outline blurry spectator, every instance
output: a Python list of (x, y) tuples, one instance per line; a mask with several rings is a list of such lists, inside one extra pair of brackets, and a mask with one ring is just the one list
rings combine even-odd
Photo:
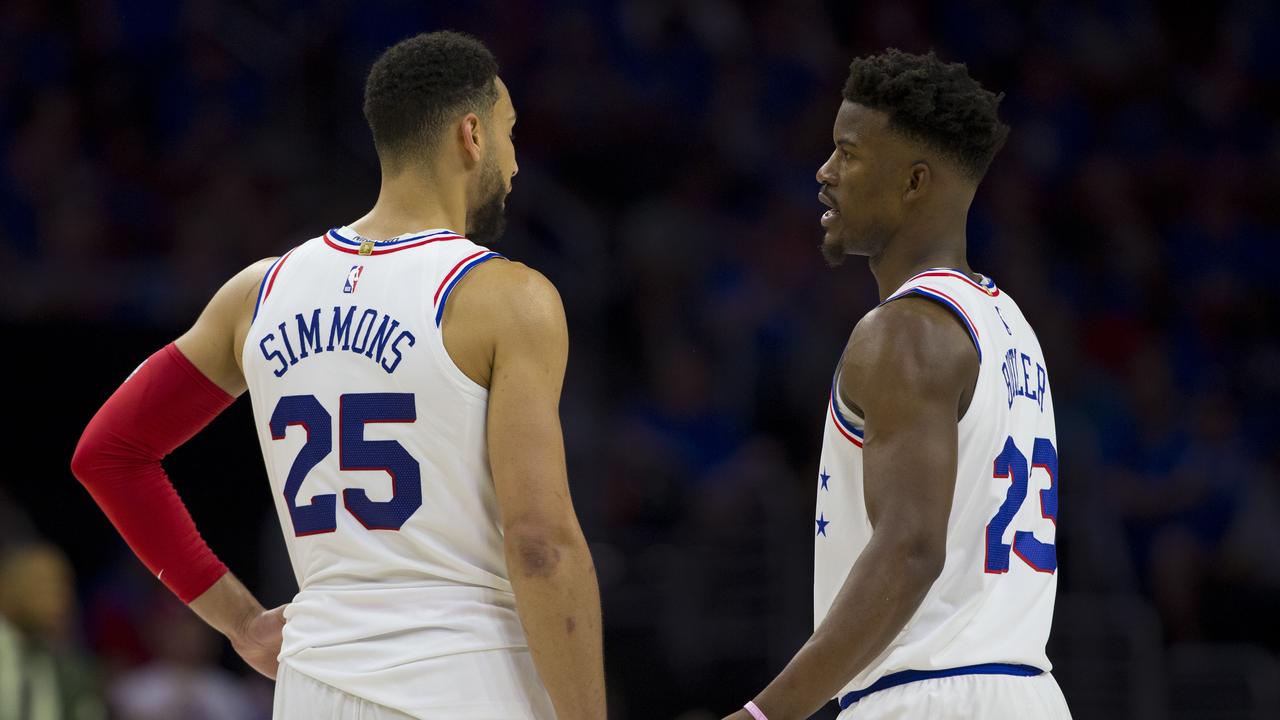
[[(153, 655), (150, 662), (124, 674), (115, 681), (110, 691), (111, 707), (120, 720), (249, 720), (263, 715), (261, 709), (255, 710), (247, 685), (238, 677), (217, 665), (223, 641), (193, 613), (163, 589), (156, 589), (145, 615), (144, 638)], [(264, 716), (271, 715), (268, 707)]]
[(1244, 486), (1239, 511), (1229, 531), (1222, 560), (1222, 569), (1210, 612), (1215, 630), (1229, 640), (1263, 643), (1280, 653), (1280, 620), (1275, 614), (1276, 598), (1280, 596), (1280, 556), (1275, 551), (1280, 545), (1280, 459), (1280, 448), (1274, 448), (1269, 462), (1242, 479)]
[(100, 720), (105, 717), (97, 676), (87, 661), (75, 648), (72, 642), (75, 617), (74, 583), (70, 566), (60, 550), (49, 544), (33, 543), (15, 547), (0, 554), (0, 720)]
[[(1126, 451), (1124, 470), (1119, 476), (1119, 496), (1141, 581), (1146, 585), (1163, 617), (1172, 640), (1204, 640), (1203, 619), (1200, 606), (1205, 585), (1220, 569), (1226, 535), (1239, 509), (1243, 483), (1258, 471), (1258, 466), (1240, 440), (1234, 407), (1220, 394), (1207, 394), (1194, 401), (1180, 395), (1174, 386), (1168, 355), (1151, 349), (1139, 355), (1131, 374), (1134, 414), (1126, 434), (1119, 438)], [(1173, 404), (1185, 405), (1192, 411), (1185, 414), (1176, 412)], [(1187, 420), (1195, 417), (1194, 433)]]
[(33, 537), (34, 531), (29, 520), (25, 515), (13, 502), (3, 488), (0, 488), (0, 548), (12, 547)]

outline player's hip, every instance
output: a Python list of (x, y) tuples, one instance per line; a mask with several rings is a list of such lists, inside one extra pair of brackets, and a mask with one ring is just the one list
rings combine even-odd
[(440, 656), (497, 649), (526, 647), (527, 643), (516, 609), (513, 594), (489, 588), (442, 585), (433, 587), (377, 587), (326, 590), (310, 588), (299, 592), (286, 609), (282, 657), (306, 655), (308, 663), (324, 663), (361, 670), (405, 664)]
[(445, 717), (461, 720), (554, 720), (554, 711), (527, 649), (505, 649), (445, 656), (365, 673), (344, 672), (334, 668), (298, 666), (288, 658), (281, 663), (277, 680), (274, 711), (275, 720), (311, 720), (322, 717), (337, 720), (398, 720)]

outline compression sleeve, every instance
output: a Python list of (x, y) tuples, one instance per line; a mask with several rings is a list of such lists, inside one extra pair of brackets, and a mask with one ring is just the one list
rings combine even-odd
[(148, 358), (108, 399), (84, 430), (72, 460), (72, 470), (141, 561), (185, 604), (196, 598), (228, 571), (207, 546), (161, 465), (161, 459), (200, 431), (235, 400), (192, 365), (172, 342)]

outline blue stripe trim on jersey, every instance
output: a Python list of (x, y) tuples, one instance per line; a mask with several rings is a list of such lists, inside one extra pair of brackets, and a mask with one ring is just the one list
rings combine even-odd
[(838, 390), (837, 384), (838, 374), (833, 380), (831, 395), (831, 399), (833, 414), (837, 422), (846, 430), (860, 439), (864, 439), (864, 432), (858, 429), (844, 417), (838, 403), (836, 394)]
[(924, 671), (908, 670), (886, 675), (865, 689), (851, 692), (839, 698), (839, 707), (843, 710), (869, 695), (882, 690), (922, 680), (968, 675), (1006, 675), (1028, 677), (1038, 676), (1045, 671), (1033, 666), (1017, 664), (987, 663), (940, 670)]
[(977, 351), (979, 362), (982, 363), (982, 348), (976, 330), (962, 309), (946, 298), (931, 292), (924, 288), (917, 287), (905, 291), (896, 296), (889, 298), (886, 302), (912, 294), (916, 294), (935, 301), (951, 309), (957, 316), (968, 331)]
[(251, 321), (255, 321), (263, 299), (263, 295), (267, 286), (269, 278), (271, 277), (272, 272), (288, 252), (285, 254), (275, 260), (269, 267), (267, 271), (264, 275), (260, 283), (260, 287)]
[[(415, 236), (379, 241), (374, 241), (375, 247), (381, 247), (390, 246), (444, 234), (456, 234), (452, 231), (446, 229)], [(360, 246), (361, 242), (352, 239), (346, 238), (339, 234), (336, 228), (329, 231), (333, 238), (342, 243), (356, 247)]]
[(504, 257), (495, 252), (490, 252), (477, 258), (466, 265), (459, 271), (446, 287), (442, 294), (438, 304), (435, 319), (436, 326), (440, 327), (445, 306), (450, 293), (459, 281), (471, 270), (478, 265), (489, 260)]

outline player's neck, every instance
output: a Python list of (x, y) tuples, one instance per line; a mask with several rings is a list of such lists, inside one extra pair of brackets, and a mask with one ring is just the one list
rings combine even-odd
[(955, 268), (972, 275), (967, 262), (964, 230), (962, 225), (958, 231), (949, 235), (933, 235), (925, 242), (911, 243), (901, 236), (890, 242), (883, 253), (869, 258), (869, 266), (876, 280), (881, 301), (886, 299), (911, 277), (927, 269), (940, 267)]
[(369, 212), (348, 226), (363, 237), (375, 240), (382, 240), (421, 230), (443, 228), (466, 234), (466, 212), (465, 189), (461, 183), (443, 183), (433, 181), (420, 174), (405, 171), (391, 178), (384, 176), (377, 201)]
[(912, 212), (908, 213), (881, 253), (870, 258), (870, 268), (877, 281), (880, 299), (885, 300), (913, 276), (927, 269), (940, 267), (955, 268), (972, 275), (967, 262), (967, 245), (966, 232), (968, 212), (973, 198), (973, 190), (966, 187), (965, 192), (939, 193), (918, 203)]

